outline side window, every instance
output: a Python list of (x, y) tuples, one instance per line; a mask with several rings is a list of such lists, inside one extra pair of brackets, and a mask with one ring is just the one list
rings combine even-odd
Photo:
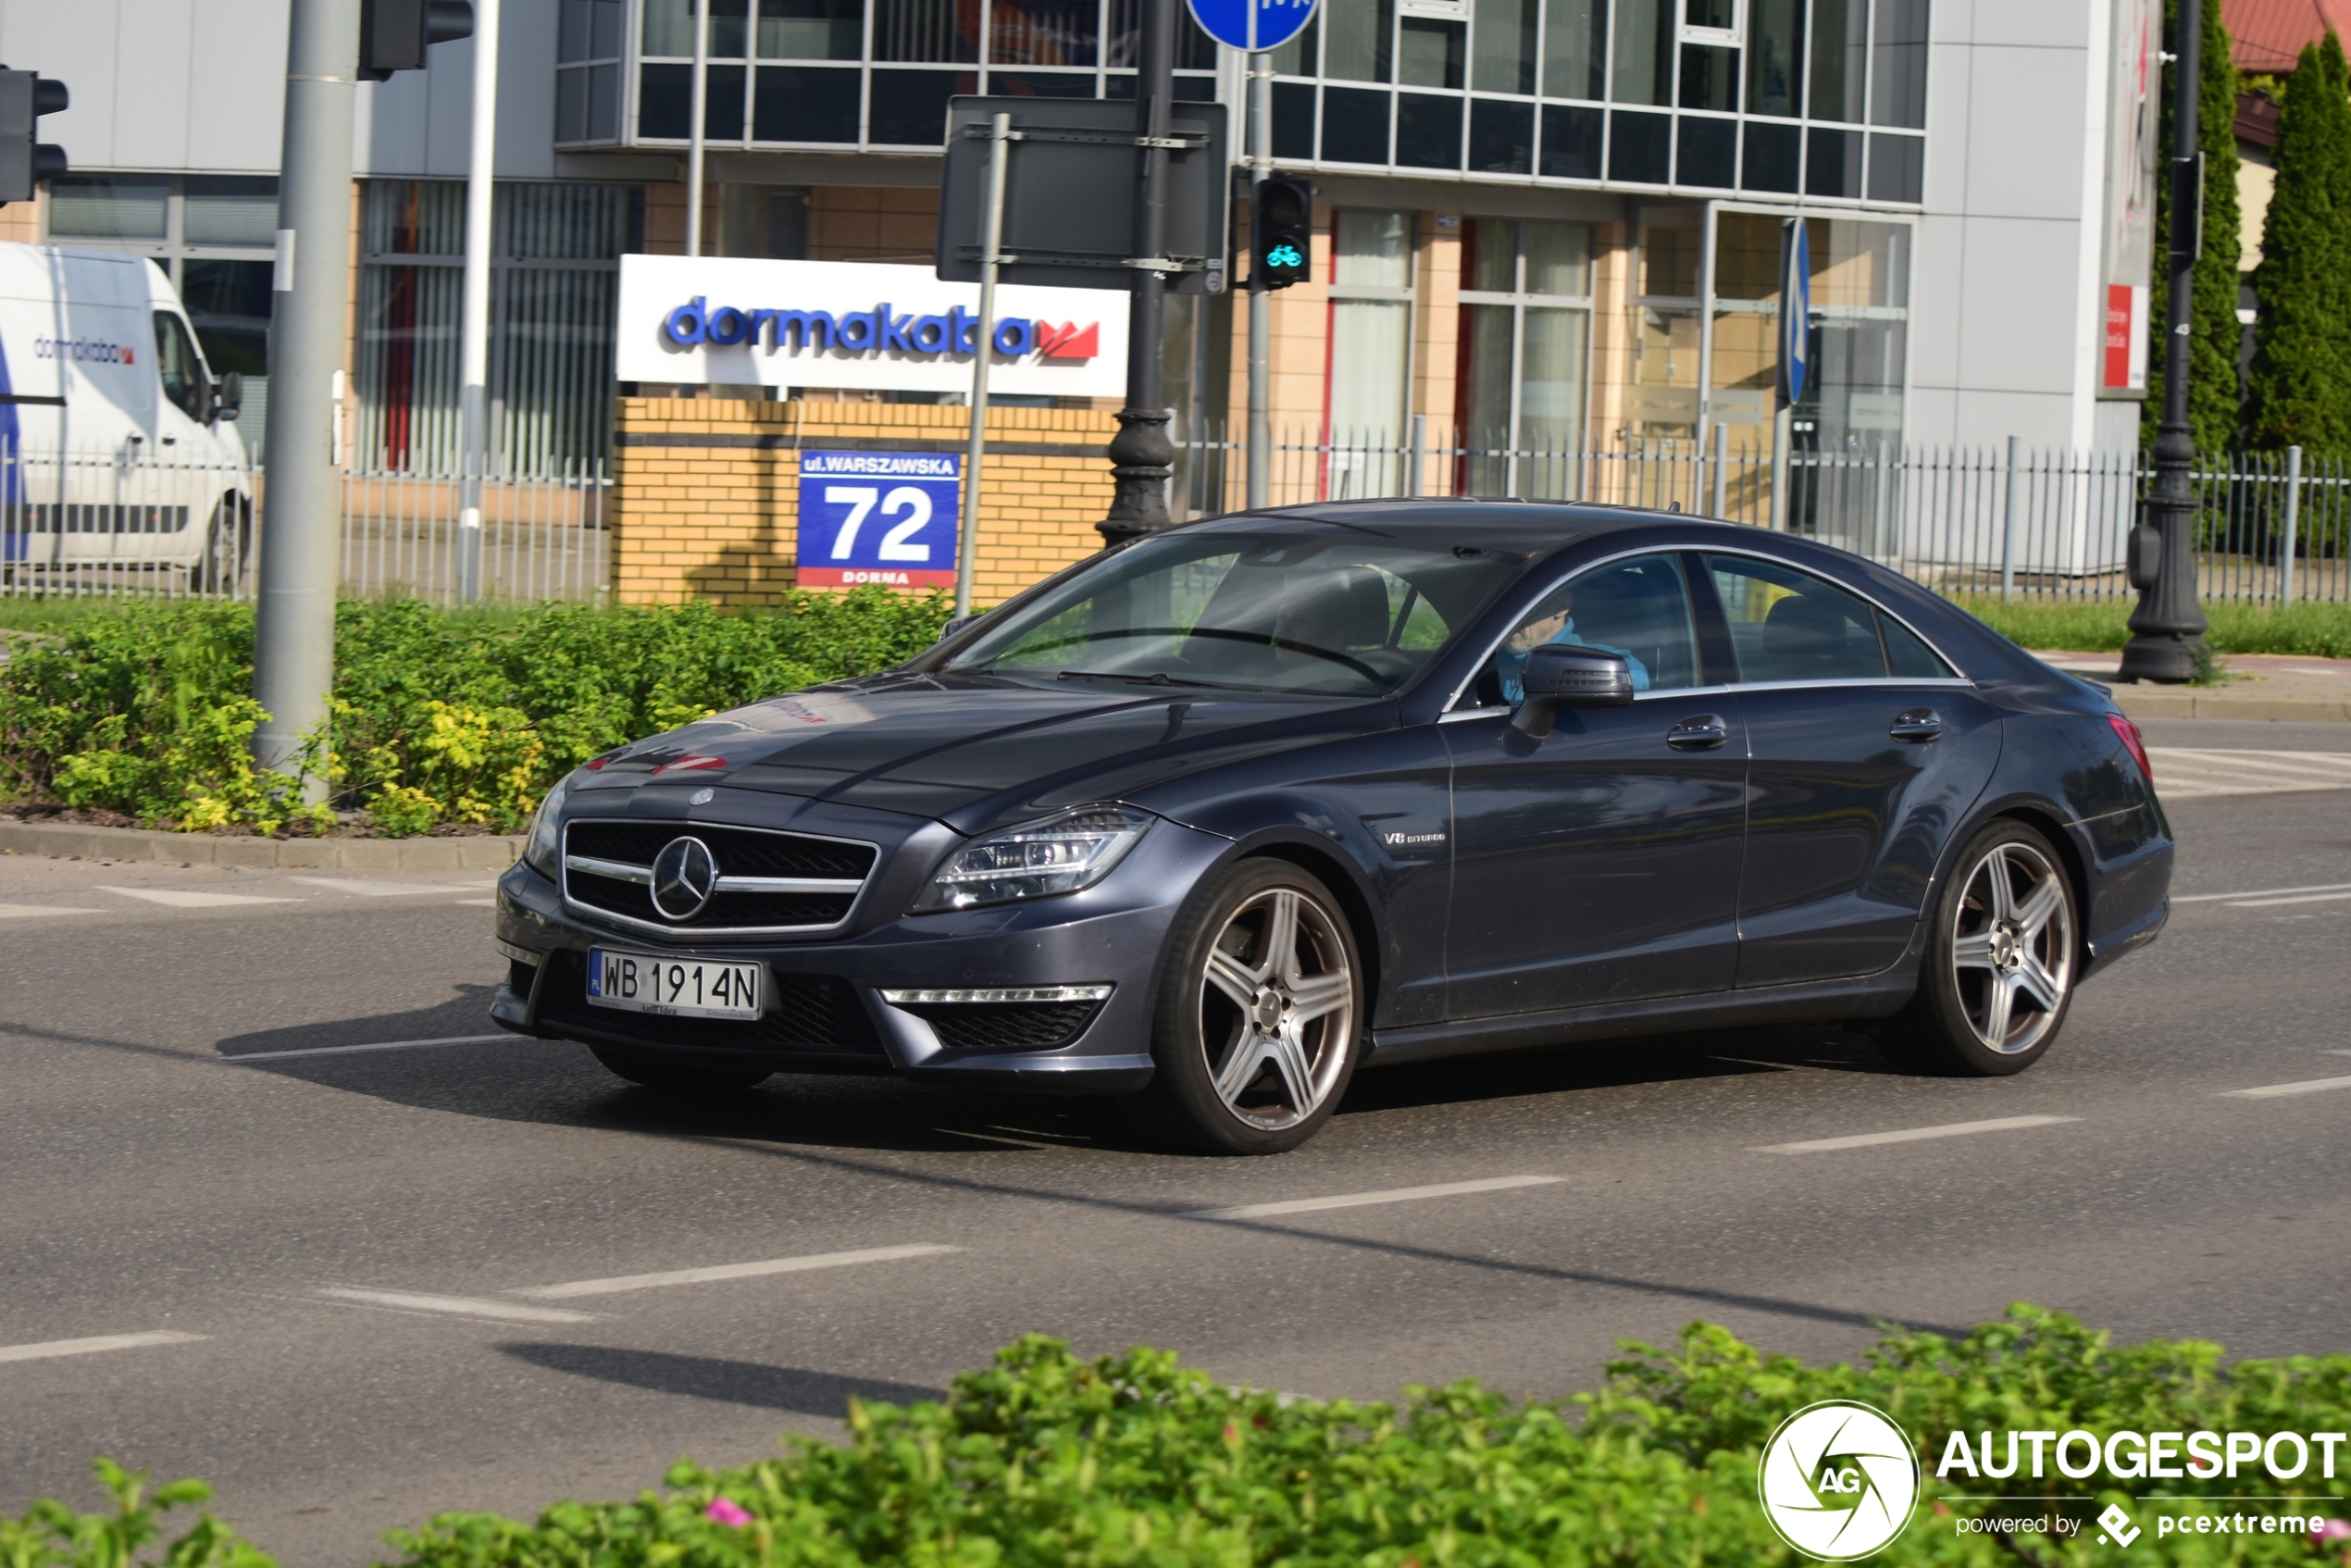
[(1937, 654), (1905, 627), (1881, 612), (1878, 617), (1892, 675), (1898, 679), (1943, 679), (1952, 678), (1953, 673)]
[(1540, 601), (1505, 641), (1477, 682), (1476, 695), (1482, 705), (1515, 704), (1524, 693), (1519, 680), (1529, 652), (1546, 642), (1586, 647), (1625, 654), (1636, 691), (1686, 689), (1698, 685), (1698, 666), (1689, 596), (1676, 555), (1662, 553), (1612, 563), (1574, 578)]
[(183, 324), (174, 313), (158, 311), (153, 314), (157, 369), (165, 397), (192, 418), (200, 418), (202, 372)]
[(1806, 572), (1753, 557), (1709, 555), (1704, 558), (1727, 620), (1742, 681), (1756, 682), (1883, 679), (1888, 672), (1873, 609), (1857, 595)]

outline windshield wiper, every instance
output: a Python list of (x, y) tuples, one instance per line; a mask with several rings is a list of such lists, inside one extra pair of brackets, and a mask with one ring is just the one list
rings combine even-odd
[(1172, 677), (1161, 670), (1146, 675), (1127, 673), (1064, 669), (1053, 678), (1058, 680), (1094, 678), (1114, 679), (1131, 683), (1162, 686), (1181, 686), (1236, 691), (1263, 691), (1265, 687)]

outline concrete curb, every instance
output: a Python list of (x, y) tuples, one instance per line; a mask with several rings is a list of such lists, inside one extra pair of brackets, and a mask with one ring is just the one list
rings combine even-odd
[(524, 844), (523, 836), (485, 836), (406, 839), (269, 839), (39, 823), (0, 822), (0, 853), (264, 868), (318, 868), (402, 870), (505, 869), (518, 855)]
[(2117, 684), (2112, 691), (2113, 700), (2125, 715), (2133, 718), (2219, 718), (2296, 722), (2351, 722), (2351, 702), (2320, 698), (2269, 697), (2224, 690), (2184, 690), (2176, 688), (2148, 691)]

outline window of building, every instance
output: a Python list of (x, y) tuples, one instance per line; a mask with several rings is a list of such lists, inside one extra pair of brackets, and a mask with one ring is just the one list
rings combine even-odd
[[(586, 471), (607, 457), (613, 374), (611, 328), (620, 254), (641, 248), (642, 194), (638, 188), (603, 185), (499, 183), (493, 193), (490, 390), (492, 470), (511, 475)], [(460, 450), (458, 343), (461, 310), (465, 190), (460, 180), (369, 180), (361, 203), (362, 265), (357, 355), (358, 422), (355, 469), (454, 473)]]
[(1464, 494), (1560, 497), (1578, 494), (1577, 455), (1586, 444), (1585, 416), (1589, 355), (1592, 233), (1586, 224), (1471, 218), (1464, 227), (1457, 392)]
[[(709, 0), (703, 132), (706, 143), (725, 146), (939, 146), (950, 96), (982, 93), (1020, 96), (1131, 97), (1138, 48), (1139, 0)], [(691, 139), (696, 0), (627, 0), (636, 21), (620, 15), (610, 31), (618, 50), (633, 40), (634, 56), (612, 58), (613, 80), (635, 82), (634, 108), (602, 113), (603, 55), (566, 55), (559, 74), (558, 144), (676, 143)], [(1215, 46), (1185, 14), (1178, 23), (1177, 97), (1204, 102), (1215, 98)], [(591, 18), (573, 29), (591, 51), (602, 37)], [(565, 0), (572, 4), (619, 6), (625, 0)]]
[(1404, 212), (1337, 209), (1333, 214), (1329, 364), (1325, 392), (1325, 440), (1335, 448), (1326, 459), (1324, 492), (1331, 499), (1399, 493), (1403, 474), (1396, 450), (1403, 445), (1410, 383), (1413, 289), (1412, 219)]
[(216, 379), (233, 369), (244, 377), (244, 399), (237, 428), (256, 460), (260, 459), (267, 404), (267, 343), (274, 299), (271, 286), (278, 186), (274, 178), (74, 175), (54, 181), (47, 207), (48, 239), (148, 255), (172, 280), (189, 316), (204, 357)]
[(1399, 8), (1395, 0), (1325, 0), (1325, 16), (1276, 53), (1275, 156), (1281, 161), (1424, 168), (1727, 193), (1751, 192), (1909, 205), (1922, 199), (1928, 0), (1468, 0), (1460, 20)]

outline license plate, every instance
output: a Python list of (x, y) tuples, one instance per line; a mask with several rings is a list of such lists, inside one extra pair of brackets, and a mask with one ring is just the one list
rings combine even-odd
[(594, 1005), (618, 1010), (672, 1015), (740, 1019), (758, 1019), (763, 1006), (763, 964), (664, 957), (653, 954), (591, 949), (589, 955), (586, 1001)]

